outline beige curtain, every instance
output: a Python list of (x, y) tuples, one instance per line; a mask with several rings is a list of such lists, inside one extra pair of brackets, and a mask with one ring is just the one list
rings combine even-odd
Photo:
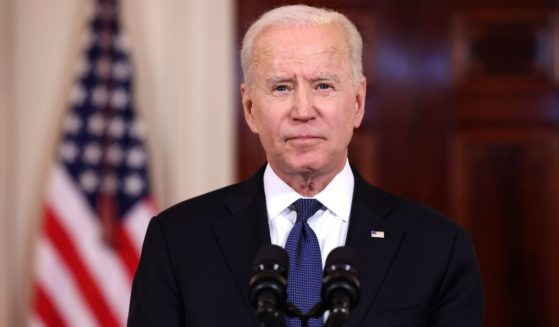
[[(234, 177), (234, 116), (235, 102), (234, 68), (233, 1), (229, 0), (122, 0), (124, 26), (128, 33), (136, 74), (136, 107), (144, 120), (147, 130), (153, 189), (161, 208), (181, 200), (232, 182)], [(23, 326), (29, 300), (34, 236), (38, 230), (42, 197), (48, 165), (52, 160), (62, 114), (66, 108), (66, 101), (90, 6), (90, 1), (60, 0), (43, 1), (25, 0), (0, 0), (0, 310), (0, 326)]]

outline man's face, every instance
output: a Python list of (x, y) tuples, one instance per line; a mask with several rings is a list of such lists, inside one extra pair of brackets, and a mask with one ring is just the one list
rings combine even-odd
[(253, 61), (251, 81), (250, 85), (242, 84), (241, 89), (245, 118), (251, 130), (259, 135), (269, 163), (278, 175), (327, 174), (341, 170), (347, 156), (347, 148), (353, 133), (353, 129), (359, 126), (363, 118), (365, 89), (365, 79), (355, 85), (352, 74), (349, 50), (342, 28), (334, 24), (325, 25), (278, 27), (268, 28), (256, 38), (253, 49)]

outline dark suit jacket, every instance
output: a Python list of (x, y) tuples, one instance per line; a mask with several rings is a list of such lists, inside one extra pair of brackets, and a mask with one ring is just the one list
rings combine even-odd
[[(180, 203), (162, 212), (150, 222), (144, 242), (140, 263), (134, 280), (129, 313), (129, 326), (257, 326), (254, 311), (248, 302), (248, 290), (253, 258), (258, 249), (270, 241), (261, 169), (257, 175), (245, 182), (227, 187)], [(446, 326), (450, 327), (481, 326), (484, 312), (481, 280), (472, 244), (468, 235), (463, 229), (438, 213), (380, 190), (368, 184), (354, 171), (355, 187), (346, 245), (354, 248), (360, 256), (361, 302), (351, 314), (348, 326)], [(371, 230), (385, 231), (385, 238), (371, 238)]]

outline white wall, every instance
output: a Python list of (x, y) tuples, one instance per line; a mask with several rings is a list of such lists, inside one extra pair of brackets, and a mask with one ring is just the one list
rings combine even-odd
[[(146, 123), (155, 195), (161, 208), (183, 199), (229, 183), (234, 179), (234, 92), (238, 89), (233, 83), (234, 61), (232, 0), (169, 0), (165, 1), (123, 0), (123, 16), (136, 66), (136, 107)], [(0, 326), (21, 326), (25, 317), (30, 291), (30, 269), (32, 261), (32, 242), (37, 231), (47, 168), (52, 159), (69, 88), (73, 78), (73, 67), (79, 54), (81, 37), (84, 32), (90, 2), (85, 0), (53, 0), (49, 1), (17, 0), (0, 0), (0, 159), (0, 310)]]

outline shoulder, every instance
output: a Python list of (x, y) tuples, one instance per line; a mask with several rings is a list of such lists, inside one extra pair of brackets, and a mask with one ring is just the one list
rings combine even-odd
[(452, 218), (436, 210), (419, 203), (412, 200), (408, 199), (385, 192), (390, 199), (393, 205), (393, 209), (390, 216), (385, 217), (389, 223), (393, 220), (393, 223), (399, 225), (408, 230), (414, 230), (423, 231), (428, 230), (434, 233), (439, 234), (443, 232), (456, 232), (460, 229), (462, 229)]
[(355, 192), (354, 201), (361, 202), (361, 206), (367, 207), (369, 211), (374, 213), (382, 221), (383, 225), (405, 230), (407, 234), (415, 235), (419, 238), (424, 239), (456, 238), (457, 234), (465, 232), (464, 228), (459, 225), (450, 217), (438, 211), (412, 200), (396, 195), (372, 185), (363, 180), (362, 177), (356, 174)]

